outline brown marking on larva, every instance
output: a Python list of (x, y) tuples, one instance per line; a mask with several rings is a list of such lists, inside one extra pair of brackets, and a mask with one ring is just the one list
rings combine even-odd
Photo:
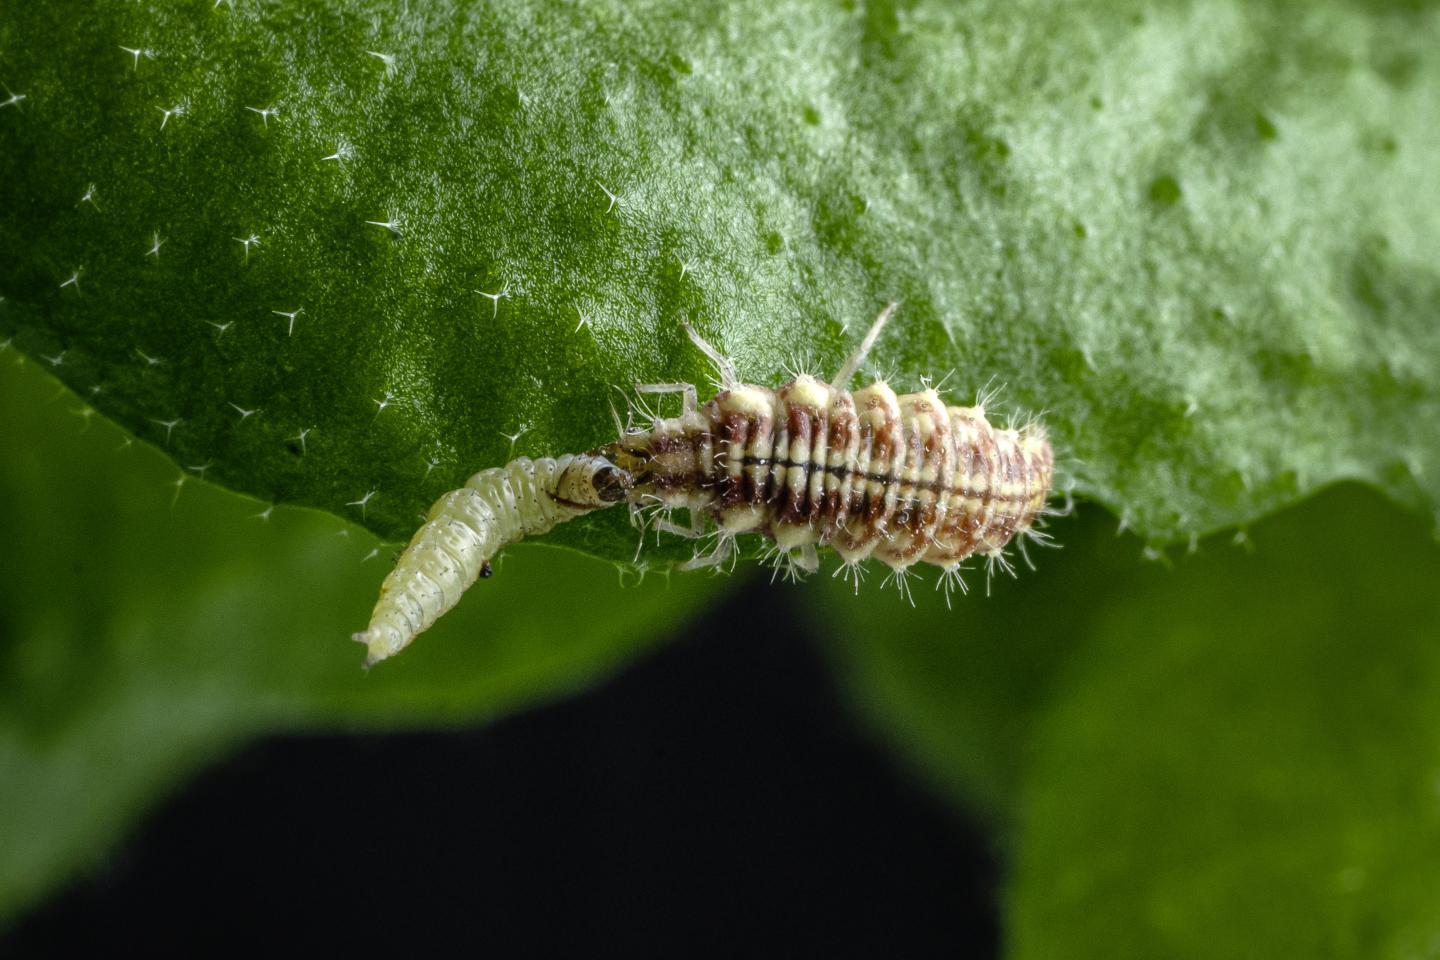
[(637, 474), (632, 496), (652, 494), (671, 504), (703, 510), (733, 532), (756, 530), (791, 547), (812, 541), (830, 545), (851, 561), (871, 554), (897, 569), (921, 561), (949, 567), (975, 553), (994, 553), (1031, 524), (1045, 504), (1053, 468), (1053, 458), (1042, 437), (992, 428), (979, 408), (947, 407), (932, 390), (898, 397), (882, 382), (856, 392), (833, 390), (804, 377), (772, 390), (745, 384), (720, 393), (687, 420), (660, 421), (643, 439), (645, 474)]
[(685, 433), (669, 433), (655, 437), (650, 449), (650, 474), (659, 494), (664, 498), (666, 494), (678, 491), (687, 491), (694, 488), (702, 472), (694, 439)]
[(743, 475), (742, 489), (744, 502), (753, 506), (766, 503), (771, 497), (771, 474), (774, 449), (774, 418), (770, 415), (762, 415), (751, 421), (749, 432), (749, 441), (746, 447), (746, 465)]
[(955, 485), (956, 459), (952, 429), (943, 403), (938, 403), (938, 395), (933, 403), (928, 396), (924, 402), (923, 412), (930, 422), (931, 428), (925, 447), (926, 460), (934, 474), (932, 496), (925, 504), (923, 516), (923, 536), (918, 538), (911, 560), (920, 560), (933, 541), (947, 511), (948, 493)]
[(828, 415), (829, 432), (827, 439), (827, 475), (825, 479), (825, 492), (820, 511), (822, 519), (821, 538), (828, 541), (837, 535), (847, 522), (850, 505), (849, 489), (853, 481), (851, 466), (856, 462), (860, 441), (860, 430), (853, 396), (847, 391), (832, 391)]
[(948, 449), (943, 449), (936, 440), (945, 439), (948, 443), (948, 434), (938, 430), (927, 393), (899, 397), (901, 428), (904, 437), (903, 454), (894, 484), (897, 504), (888, 540), (876, 548), (876, 556), (891, 566), (907, 566), (921, 557), (934, 530), (929, 524), (936, 512), (926, 499), (940, 499), (934, 488), (940, 484), (939, 474), (948, 459)]
[(953, 447), (948, 419), (938, 395), (929, 392), (901, 397), (901, 409), (905, 416), (905, 428), (910, 441), (912, 459), (909, 474), (906, 536), (898, 540), (887, 552), (895, 561), (906, 564), (920, 561), (932, 541), (944, 509), (945, 493), (953, 482)]
[(888, 385), (877, 383), (857, 392), (857, 398), (863, 397), (862, 431), (861, 442), (863, 463), (868, 440), (868, 468), (863, 472), (883, 479), (866, 481), (861, 488), (863, 499), (858, 505), (852, 501), (852, 514), (856, 515), (846, 530), (850, 551), (872, 551), (886, 535), (896, 502), (896, 482), (905, 452), (905, 440), (901, 423), (898, 399)]
[(813, 429), (815, 425), (816, 411), (808, 406), (788, 406), (787, 417), (788, 450), (783, 463), (784, 494), (781, 501), (779, 522), (794, 525), (806, 524), (809, 513), (807, 495), (809, 488), (809, 477), (814, 465), (811, 461)]
[(743, 474), (746, 448), (751, 425), (750, 420), (740, 413), (725, 415), (717, 431), (725, 448), (727, 468), (718, 472), (720, 478), (718, 502), (723, 507), (731, 507), (739, 504), (745, 500)]

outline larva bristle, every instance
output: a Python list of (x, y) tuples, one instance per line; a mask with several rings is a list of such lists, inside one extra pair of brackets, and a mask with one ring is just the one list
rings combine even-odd
[(968, 586), (963, 578), (962, 570), (958, 563), (953, 566), (943, 569), (941, 574), (936, 583), (936, 590), (943, 588), (947, 609), (951, 609), (951, 599), (952, 593), (957, 587), (962, 595), (968, 595)]
[(839, 577), (846, 582), (853, 582), (855, 592), (857, 596), (866, 571), (863, 561), (845, 561), (840, 564), (832, 574), (832, 578)]

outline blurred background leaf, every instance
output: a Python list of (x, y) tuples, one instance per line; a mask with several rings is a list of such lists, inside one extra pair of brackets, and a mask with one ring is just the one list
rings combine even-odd
[[(0, 539), (6, 556), (0, 589), (0, 920), (12, 915), (76, 867), (97, 861), (146, 805), (202, 763), (213, 763), (247, 737), (280, 729), (382, 729), (474, 723), (590, 685), (638, 654), (725, 583), (709, 577), (658, 578), (622, 587), (613, 565), (568, 551), (526, 546), (514, 549), (494, 576), (404, 659), (367, 675), (360, 671), (363, 649), (348, 641), (347, 624), (364, 623), (391, 550), (362, 529), (317, 511), (269, 507), (202, 481), (104, 420), (32, 363), (13, 365), (0, 355)], [(398, 812), (376, 809), (377, 824)]]
[[(1411, 515), (1357, 485), (1338, 487), (1257, 525), (1237, 544), (1228, 537), (1200, 542), (1197, 554), (1143, 564), (1135, 537), (1115, 535), (1114, 519), (1090, 506), (1055, 524), (1065, 549), (1040, 554), (1035, 573), (995, 580), (986, 598), (982, 571), (949, 610), (938, 592), (916, 589), (916, 609), (873, 582), (856, 598), (847, 585), (826, 578), (795, 593), (852, 702), (922, 778), (991, 825), (1010, 864), (1005, 936), (1015, 956), (1272, 956), (1300, 943), (1307, 954), (1350, 957), (1419, 955), (1440, 932), (1428, 893), (1440, 883), (1440, 609), (1440, 550)], [(10, 915), (79, 865), (95, 862), (142, 808), (192, 770), (264, 731), (472, 723), (594, 683), (690, 614), (723, 582), (691, 575), (620, 590), (609, 564), (546, 548), (514, 550), (498, 575), (393, 668), (362, 675), (334, 617), (364, 615), (380, 547), (368, 534), (315, 512), (263, 506), (189, 477), (177, 490), (177, 469), (102, 420), (30, 363), (0, 366), (7, 451), (0, 459), (0, 492), (9, 504), (0, 533), (18, 561), (0, 582), (0, 656), (4, 903)], [(557, 588), (576, 606), (554, 603)]]
[(1440, 936), (1440, 589), (1440, 548), (1413, 516), (1358, 485), (1343, 485), (1262, 522), (1246, 535), (1202, 541), (1197, 554), (1141, 564), (1134, 538), (1115, 536), (1113, 519), (1092, 510), (1055, 526), (1065, 549), (1037, 557), (1038, 572), (995, 581), (992, 598), (970, 596), (950, 610), (939, 596), (922, 590), (912, 611), (882, 597), (857, 601), (843, 584), (825, 583), (813, 598), (829, 624), (838, 671), (863, 715), (932, 782), (995, 825), (1012, 860), (1006, 932), (1013, 957), (1399, 957), (1431, 955)]

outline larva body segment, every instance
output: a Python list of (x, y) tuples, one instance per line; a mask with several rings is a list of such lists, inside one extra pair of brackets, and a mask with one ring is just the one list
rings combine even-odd
[(650, 497), (716, 522), (723, 556), (735, 534), (762, 532), (803, 569), (810, 569), (813, 546), (829, 545), (850, 565), (872, 556), (897, 571), (923, 561), (951, 570), (972, 554), (997, 554), (1044, 510), (1053, 475), (1053, 454), (1039, 427), (1005, 431), (991, 426), (980, 407), (947, 406), (934, 390), (900, 396), (882, 382), (851, 393), (803, 376), (774, 390), (743, 383), (722, 391), (695, 414), (658, 422), (652, 430), (632, 433), (600, 451), (632, 477), (631, 498)]
[(684, 407), (680, 417), (655, 419), (649, 428), (626, 430), (615, 442), (580, 455), (517, 461), (481, 472), (437, 501), (384, 584), (368, 629), (353, 636), (368, 647), (367, 665), (397, 653), (454, 604), (502, 547), (588, 512), (626, 500), (636, 514), (644, 503), (689, 510), (688, 529), (658, 519), (661, 530), (699, 538), (713, 523), (716, 547), (684, 566), (717, 565), (733, 555), (736, 536), (754, 531), (772, 539), (776, 553), (797, 573), (818, 570), (817, 545), (831, 546), (852, 569), (873, 556), (899, 574), (923, 561), (958, 577), (959, 564), (975, 553), (996, 559), (1016, 535), (1029, 532), (1046, 505), (1053, 479), (1053, 452), (1040, 426), (998, 430), (987, 421), (983, 407), (947, 406), (935, 389), (899, 396), (882, 381), (852, 392), (845, 388), (896, 306), (891, 303), (830, 385), (802, 375), (774, 389), (739, 382), (729, 361), (687, 327), (693, 342), (718, 365), (722, 390), (702, 406), (690, 384), (638, 385), (640, 393), (681, 392)]

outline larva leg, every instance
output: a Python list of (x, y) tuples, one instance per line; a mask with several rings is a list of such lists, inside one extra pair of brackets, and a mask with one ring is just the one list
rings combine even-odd
[(818, 552), (814, 544), (807, 543), (798, 548), (798, 555), (795, 560), (796, 566), (806, 574), (813, 574), (819, 571), (820, 565)]
[(739, 385), (739, 379), (733, 362), (697, 333), (688, 322), (682, 321), (682, 325), (693, 344), (715, 364), (720, 378), (720, 386), (724, 389), (729, 389)]
[(424, 523), (385, 580), (368, 628), (352, 637), (367, 646), (366, 667), (400, 651), (454, 605), (500, 549), (527, 536), (544, 533), (560, 523), (626, 499), (633, 478), (601, 455), (587, 454), (532, 460), (520, 457), (505, 466), (482, 471), (471, 478), (464, 487), (445, 494), (431, 508)]
[(844, 389), (864, 361), (891, 317), (898, 308), (898, 301), (892, 301), (879, 314), (857, 349), (845, 362), (830, 383), (831, 392)]
[(692, 384), (684, 383), (652, 384), (637, 384), (633, 386), (637, 393), (654, 394), (682, 393), (682, 415), (688, 415), (694, 413), (698, 410), (698, 399), (696, 387)]
[(680, 570), (687, 571), (719, 566), (723, 564), (733, 556), (736, 548), (734, 535), (722, 535), (717, 540), (715, 548), (711, 553), (704, 555), (698, 555), (678, 566)]
[(775, 571), (772, 577), (772, 583), (777, 575), (782, 575), (786, 579), (797, 583), (806, 575), (817, 573), (820, 566), (818, 553), (814, 544), (810, 543), (788, 548), (773, 544), (761, 555), (761, 561), (770, 564)]
[[(657, 531), (674, 535), (689, 539), (698, 539), (704, 535), (703, 515), (699, 515), (695, 511), (691, 511), (692, 523), (688, 526), (683, 526), (675, 523), (667, 518), (660, 518), (655, 521), (653, 527)], [(695, 521), (698, 516), (701, 522), (697, 525)]]

